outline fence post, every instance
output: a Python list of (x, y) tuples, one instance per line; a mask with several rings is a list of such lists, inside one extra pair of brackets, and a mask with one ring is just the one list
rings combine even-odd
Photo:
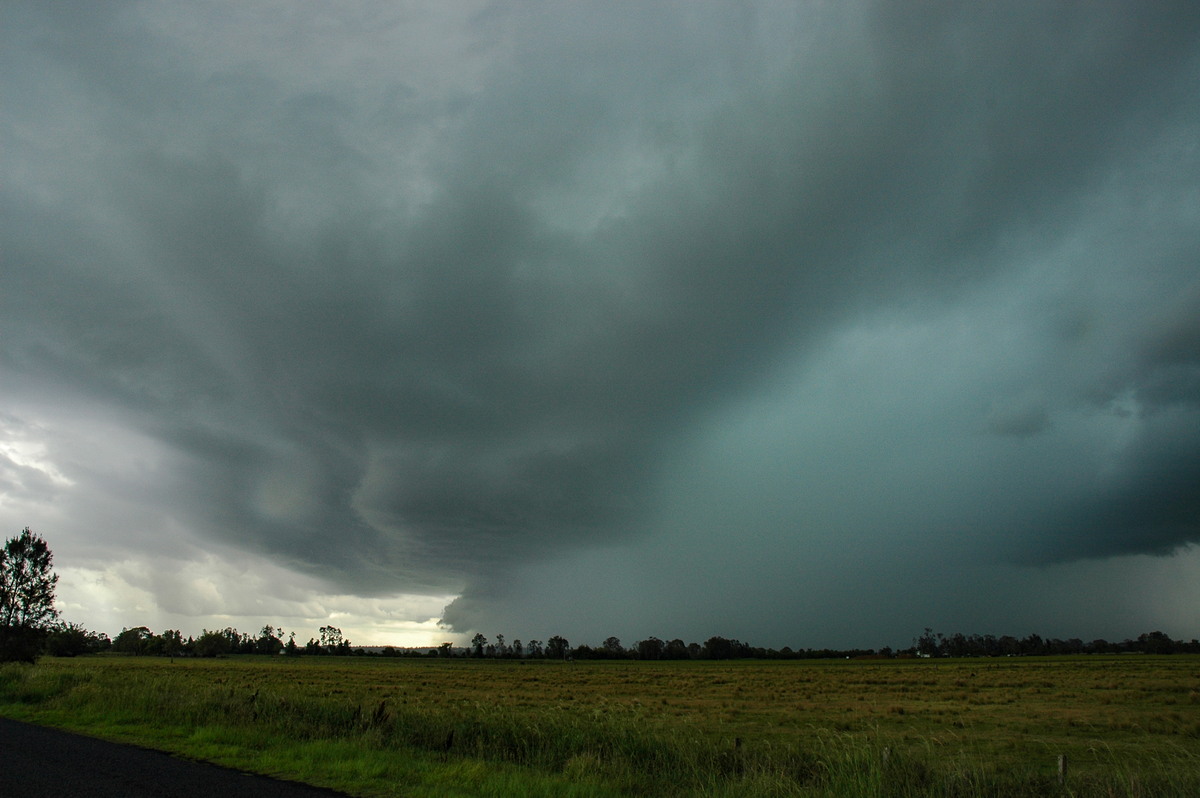
[(1057, 776), (1059, 785), (1061, 786), (1065, 784), (1066, 773), (1067, 769), (1067, 758), (1065, 754), (1060, 754), (1058, 757), (1058, 772)]

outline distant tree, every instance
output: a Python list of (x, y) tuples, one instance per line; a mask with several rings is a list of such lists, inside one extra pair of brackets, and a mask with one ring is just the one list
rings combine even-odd
[(228, 642), (228, 651), (225, 653), (234, 654), (249, 654), (254, 653), (255, 647), (255, 640), (251, 635), (242, 633), (234, 627), (228, 627), (219, 631), (220, 634), (224, 635)]
[(139, 656), (147, 653), (154, 635), (146, 626), (141, 626), (127, 629), (123, 628), (112, 642), (112, 649), (117, 652), (131, 654)]
[(224, 631), (212, 631), (204, 629), (201, 635), (194, 643), (194, 652), (196, 656), (208, 658), (224, 656), (232, 653), (235, 649), (231, 636)]
[(931, 657), (938, 656), (940, 652), (941, 643), (943, 639), (941, 634), (935, 634), (930, 627), (926, 627), (921, 636), (914, 641), (914, 648), (917, 654), (924, 657)]
[(443, 642), (438, 646), (436, 654), (440, 657), (447, 658), (453, 655), (453, 642)]
[(541, 658), (544, 656), (544, 651), (542, 642), (536, 639), (531, 639), (527, 644), (527, 656), (532, 659)]
[(521, 639), (514, 639), (511, 645), (509, 653), (513, 658), (523, 658), (525, 653)]
[(555, 635), (548, 640), (545, 647), (545, 657), (553, 659), (565, 659), (570, 651), (570, 644), (566, 639), (559, 635)]
[(300, 650), (295, 641), (295, 632), (290, 632), (288, 641), (284, 647), (284, 654), (287, 656), (297, 656), (300, 654)]
[(703, 648), (704, 657), (708, 659), (720, 660), (729, 659), (734, 656), (734, 642), (719, 636), (713, 636), (706, 641)]
[(959, 632), (950, 635), (945, 641), (945, 652), (947, 656), (957, 658), (966, 657), (970, 652), (967, 636)]
[(163, 656), (173, 657), (182, 654), (184, 650), (185, 643), (180, 630), (167, 630), (159, 636), (160, 644), (160, 654)]
[(1071, 638), (1063, 642), (1062, 648), (1069, 654), (1078, 654), (1083, 653), (1085, 649), (1085, 645), (1080, 638)]
[(618, 637), (610, 636), (603, 642), (602, 647), (607, 657), (612, 658), (619, 658), (624, 657), (626, 652)]
[(1021, 653), (1025, 655), (1037, 656), (1045, 654), (1047, 651), (1046, 641), (1037, 634), (1031, 634), (1020, 642)]
[(472, 639), (471, 643), (474, 650), (474, 656), (480, 658), (484, 656), (485, 648), (488, 644), (488, 639), (481, 633), (477, 633)]
[(94, 636), (80, 625), (73, 623), (57, 623), (49, 630), (45, 643), (46, 652), (52, 656), (69, 657), (92, 653)]
[(0, 661), (35, 661), (57, 615), (54, 605), (55, 592), (58, 576), (52, 570), (53, 556), (45, 540), (26, 527), (19, 535), (8, 540), (0, 552)]
[(497, 634), (494, 655), (498, 657), (504, 657), (509, 653), (505, 643), (505, 636), (502, 634)]
[(652, 636), (637, 643), (636, 646), (639, 658), (645, 660), (658, 660), (663, 658), (666, 646), (662, 640)]
[[(279, 653), (284, 648), (284, 644), (276, 633), (278, 631), (271, 625), (269, 624), (264, 626), (255, 642), (255, 652), (260, 654), (275, 655)], [(279, 634), (282, 634), (282, 630), (278, 630)]]
[(672, 660), (681, 660), (689, 658), (689, 652), (688, 645), (681, 639), (676, 638), (668, 642), (665, 647), (664, 654), (664, 658)]
[(1138, 638), (1138, 649), (1148, 654), (1169, 654), (1174, 653), (1176, 647), (1174, 641), (1167, 635), (1160, 631), (1153, 631), (1153, 632), (1141, 634)]
[(342, 633), (341, 629), (330, 625), (326, 625), (319, 628), (320, 644), (327, 653), (339, 653), (344, 651), (348, 647)]

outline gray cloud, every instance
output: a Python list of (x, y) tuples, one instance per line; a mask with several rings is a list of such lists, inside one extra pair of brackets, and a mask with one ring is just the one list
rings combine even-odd
[(1026, 392), (1017, 396), (1005, 398), (994, 403), (987, 417), (988, 428), (996, 434), (1020, 437), (1029, 437), (1043, 432), (1050, 427), (1050, 420), (1045, 398), (1035, 392)]
[[(1187, 5), (1109, 5), (1088, 14), (1047, 6), (739, 10), (719, 4), (606, 11), (559, 5), (400, 10), (370, 3), (270, 17), (254, 7), (128, 5), (15, 4), (5, 24), (0, 235), (5, 242), (0, 309), (0, 372), (23, 416), (50, 426), (84, 404), (165, 453), (137, 491), (162, 516), (196, 536), (271, 557), (351, 593), (464, 592), (446, 616), (458, 630), (511, 618), (532, 594), (498, 575), (559, 561), (569, 582), (597, 548), (650, 558), (674, 515), (687, 515), (692, 544), (755, 569), (835, 540), (958, 540), (978, 557), (1044, 562), (1174, 551), (1198, 539), (1194, 486), (1200, 362), (1194, 273), (1200, 19)], [(645, 594), (685, 619), (695, 581)], [(729, 512), (667, 512), (700, 484)], [(756, 428), (737, 416), (773, 423), (776, 436), (727, 441), (711, 430)], [(95, 462), (76, 462), (80, 495), (103, 484)], [(727, 479), (685, 478), (696, 461), (728, 470)], [(880, 583), (897, 584), (915, 563), (903, 557)], [(714, 517), (759, 533), (724, 534)]]

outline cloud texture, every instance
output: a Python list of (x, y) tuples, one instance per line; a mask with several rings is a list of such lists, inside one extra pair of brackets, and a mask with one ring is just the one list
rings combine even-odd
[[(1103, 561), (1127, 579), (1164, 566), (1186, 583), (1200, 531), (1200, 15), (1189, 4), (941, 5), (633, 4), (616, 9), (585, 4), (11, 3), (1, 25), (0, 372), (3, 388), (0, 512), (14, 531), (35, 520), (82, 565), (103, 570), (132, 556), (206, 562), (255, 556), (343, 597), (460, 596), (445, 611), (452, 628), (536, 635), (723, 633), (796, 645), (812, 629), (830, 639), (955, 621), (971, 632), (1038, 622), (1037, 604)], [(1139, 609), (1117, 588), (1097, 606), (1062, 606), (1061, 623), (1098, 626), (1124, 612), (1197, 634), (1195, 616)]]

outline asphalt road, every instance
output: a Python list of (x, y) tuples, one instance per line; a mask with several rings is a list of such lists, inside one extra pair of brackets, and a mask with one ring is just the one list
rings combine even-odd
[(0, 718), (0, 796), (7, 798), (214, 798), (345, 798), (342, 793), (240, 772), (214, 765), (181, 759), (158, 751), (103, 741), (76, 734)]

